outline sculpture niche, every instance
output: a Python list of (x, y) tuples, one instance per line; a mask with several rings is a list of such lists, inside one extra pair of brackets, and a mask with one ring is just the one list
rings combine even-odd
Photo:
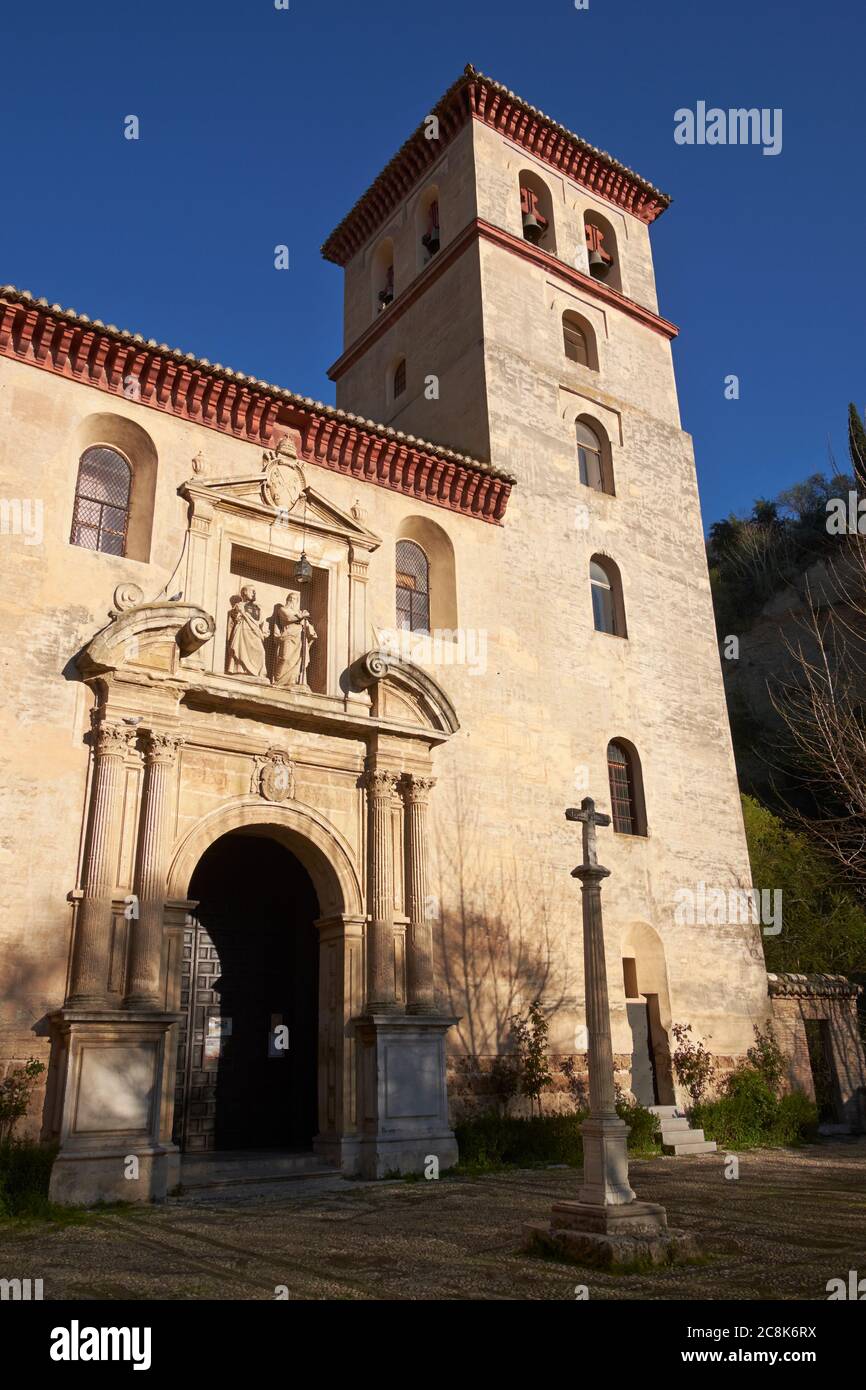
[(253, 585), (244, 585), (232, 603), (228, 618), (228, 673), (248, 675), (258, 679), (268, 679), (276, 687), (309, 689), (308, 674), (313, 645), (317, 640), (317, 633), (310, 619), (309, 611), (300, 607), (300, 595), (295, 591), (289, 591), (284, 604), (275, 605), (271, 618), (264, 621)]

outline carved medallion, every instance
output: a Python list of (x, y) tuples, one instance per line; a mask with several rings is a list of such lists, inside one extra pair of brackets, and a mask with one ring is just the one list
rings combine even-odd
[(257, 792), (268, 802), (280, 803), (295, 799), (295, 772), (294, 765), (288, 755), (282, 749), (271, 749), (264, 758), (257, 756), (253, 774), (251, 791)]
[(289, 435), (282, 439), (274, 450), (266, 451), (263, 457), (263, 467), (265, 475), (262, 485), (262, 494), (264, 502), (277, 510), (289, 511), (295, 504), (306, 486), (305, 476), (298, 461), (297, 451), (293, 440)]

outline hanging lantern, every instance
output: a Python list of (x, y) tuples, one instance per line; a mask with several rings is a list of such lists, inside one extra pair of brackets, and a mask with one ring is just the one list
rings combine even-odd
[(305, 553), (307, 514), (307, 503), (308, 499), (306, 489), (304, 495), (303, 529), (302, 536), (302, 551), (299, 560), (295, 562), (293, 569), (293, 578), (300, 584), (310, 583), (313, 576), (313, 569)]
[(313, 567), (303, 551), (300, 558), (295, 564), (293, 570), (293, 578), (300, 583), (308, 583), (312, 580), (313, 574)]

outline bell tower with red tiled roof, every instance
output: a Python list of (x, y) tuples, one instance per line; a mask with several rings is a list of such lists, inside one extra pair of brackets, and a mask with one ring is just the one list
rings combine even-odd
[[(670, 202), (657, 188), (470, 66), (448, 91), (327, 240), (322, 253), (345, 270), (344, 351), (329, 373), (336, 382), (338, 406), (518, 471), (524, 447), (538, 448), (539, 432), (556, 452), (564, 442), (563, 421), (549, 411), (574, 361), (594, 372), (592, 387), (677, 421), (669, 345), (676, 329), (658, 315), (647, 227)], [(655, 398), (642, 397), (638, 373), (625, 393), (621, 388), (625, 356), (651, 362)], [(570, 352), (563, 368), (563, 324), (573, 315)], [(522, 439), (518, 428), (528, 406), (530, 433)], [(659, 396), (659, 374), (668, 378)]]

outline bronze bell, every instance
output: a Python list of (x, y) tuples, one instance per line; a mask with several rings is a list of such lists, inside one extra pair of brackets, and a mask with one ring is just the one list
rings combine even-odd
[(595, 249), (589, 251), (588, 259), (590, 272), (593, 275), (600, 278), (606, 276), (612, 264), (606, 259), (599, 250)]
[(533, 212), (525, 212), (522, 214), (523, 234), (525, 239), (536, 245), (540, 242), (544, 229)]

